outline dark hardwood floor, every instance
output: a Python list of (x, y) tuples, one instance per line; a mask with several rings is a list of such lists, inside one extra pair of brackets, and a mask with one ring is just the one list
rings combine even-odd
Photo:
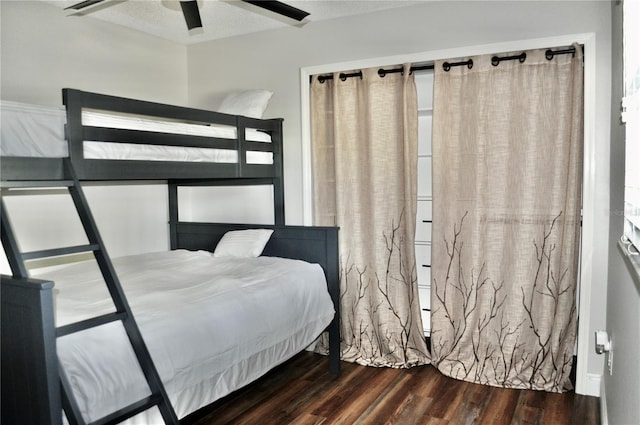
[(421, 424), (562, 424), (591, 425), (600, 423), (599, 400), (595, 397), (582, 396), (571, 393), (560, 394), (489, 387), (455, 380), (444, 376), (431, 366), (406, 369), (372, 368), (343, 362), (341, 374), (337, 376), (328, 373), (328, 358), (305, 351), (252, 384), (185, 418), (181, 423), (185, 425), (243, 424), (247, 425), (320, 424)]

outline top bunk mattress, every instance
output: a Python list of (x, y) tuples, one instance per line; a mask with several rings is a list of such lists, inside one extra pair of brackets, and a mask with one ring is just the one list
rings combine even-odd
[[(68, 144), (65, 139), (64, 128), (66, 121), (66, 114), (63, 108), (46, 107), (7, 101), (1, 101), (0, 156), (16, 157), (64, 158), (69, 157)], [(83, 143), (85, 159), (100, 159), (123, 160), (234, 163), (238, 162), (237, 151), (224, 149), (149, 145), (122, 143), (96, 142), (88, 140)], [(82, 111), (82, 123), (88, 126), (135, 130), (184, 135), (212, 137), (232, 140), (238, 137), (235, 126), (217, 125), (204, 125), (165, 120), (158, 120), (134, 116), (117, 115), (91, 111)], [(246, 151), (246, 164), (273, 164), (273, 154), (270, 152)], [(254, 129), (247, 129), (245, 135), (247, 141), (267, 143), (271, 142), (270, 134)]]

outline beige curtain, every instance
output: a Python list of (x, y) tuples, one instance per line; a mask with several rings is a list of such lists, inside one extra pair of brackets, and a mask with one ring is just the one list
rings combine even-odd
[(526, 62), (504, 61), (493, 67), (490, 56), (473, 57), (473, 68), (458, 66), (445, 73), (442, 60), (435, 65), (433, 141), (432, 360), (443, 374), (459, 379), (496, 386), (545, 390), (557, 392), (567, 389), (576, 334), (576, 288), (579, 246), (583, 144), (583, 93), (581, 48), (575, 45), (576, 53), (559, 55), (548, 61), (543, 50), (526, 52)]
[(362, 77), (343, 79), (336, 73), (333, 79), (321, 83), (314, 76), (311, 87), (312, 147), (314, 191), (314, 219), (316, 225), (338, 225), (340, 229), (341, 309), (342, 360), (374, 366), (407, 367), (427, 362), (427, 350), (423, 334), (418, 300), (414, 240), (417, 197), (417, 106), (415, 82), (407, 67), (404, 72), (379, 77), (376, 69), (362, 70)]

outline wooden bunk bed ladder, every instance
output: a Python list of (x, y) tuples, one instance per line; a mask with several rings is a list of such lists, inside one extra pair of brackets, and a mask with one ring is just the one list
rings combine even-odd
[[(1, 208), (2, 241), (13, 273), (13, 281), (30, 281), (24, 261), (85, 252), (92, 252), (101, 271), (114, 304), (116, 308), (116, 312), (88, 319), (56, 328), (55, 332), (58, 337), (82, 331), (116, 321), (121, 321), (151, 391), (151, 395), (133, 403), (94, 422), (91, 424), (117, 424), (143, 411), (157, 406), (166, 424), (178, 424), (179, 422), (137, 325), (110, 259), (106, 251), (80, 183), (69, 160), (64, 159), (65, 180), (43, 181), (2, 181), (2, 189), (35, 187), (40, 188), (55, 188), (66, 187), (74, 203), (89, 242), (85, 245), (51, 249), (22, 253), (19, 248), (3, 201)], [(61, 364), (59, 370), (61, 389), (61, 402), (70, 425), (84, 425), (85, 423), (73, 394), (71, 385)]]

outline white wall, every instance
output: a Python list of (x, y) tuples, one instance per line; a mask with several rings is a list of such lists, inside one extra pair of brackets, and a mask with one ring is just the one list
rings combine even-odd
[[(90, 17), (67, 17), (61, 9), (39, 1), (1, 1), (0, 6), (1, 24), (0, 31), (1, 99), (47, 106), (62, 106), (61, 89), (66, 87), (174, 104), (187, 104), (187, 67), (185, 47), (121, 27), (110, 25)], [(168, 249), (168, 233), (167, 190), (164, 184), (137, 184), (129, 186), (92, 186), (86, 191), (109, 252), (114, 256)], [(68, 196), (60, 195), (52, 199), (16, 199), (9, 202), (27, 202), (46, 215), (63, 217), (55, 224), (47, 225), (44, 220), (27, 213), (28, 207), (17, 208), (14, 215), (28, 231), (22, 232), (25, 249), (38, 249), (64, 242), (64, 238), (76, 238), (81, 231), (70, 219)], [(3, 253), (0, 253), (0, 272), (9, 272)], [(36, 247), (35, 239), (45, 245)]]
[[(405, 8), (392, 9), (367, 15), (307, 24), (301, 28), (294, 27), (198, 44), (188, 48), (189, 78), (189, 103), (202, 107), (216, 107), (223, 94), (231, 90), (249, 88), (266, 88), (276, 91), (266, 115), (284, 118), (284, 137), (285, 195), (287, 224), (303, 223), (303, 205), (300, 88), (300, 69), (308, 67), (480, 45), (574, 34), (596, 33), (596, 92), (593, 104), (597, 121), (595, 128), (597, 144), (593, 157), (598, 159), (587, 172), (592, 172), (595, 180), (593, 202), (600, 207), (594, 220), (591, 257), (593, 264), (590, 327), (596, 329), (605, 326), (605, 314), (608, 230), (609, 180), (610, 74), (610, 5), (608, 1), (590, 1), (520, 2), (451, 1), (447, 2), (428, 2)], [(587, 361), (587, 373), (596, 380), (602, 375), (603, 360), (590, 349)]]
[(114, 25), (110, 25), (89, 16), (67, 16), (63, 10), (52, 5), (38, 1), (1, 1), (0, 5), (1, 15), (1, 99), (50, 106), (61, 106), (61, 89), (65, 87), (174, 104), (186, 104), (187, 94), (186, 88), (187, 80), (186, 47)]
[(606, 405), (602, 408), (607, 411), (608, 424), (640, 424), (640, 363), (637, 358), (640, 351), (640, 276), (636, 272), (636, 281), (633, 280), (629, 268), (616, 244), (623, 231), (623, 220), (622, 216), (624, 193), (625, 135), (624, 128), (619, 121), (622, 92), (622, 6), (612, 2), (612, 18), (613, 22), (612, 43), (613, 61), (611, 119), (613, 124), (611, 130), (611, 182), (609, 264), (606, 329), (612, 340), (612, 371), (610, 375), (605, 367), (604, 390)]
[[(112, 184), (108, 186), (85, 182), (84, 191), (109, 254), (117, 256), (156, 251), (168, 249), (168, 195), (166, 183), (161, 182), (148, 182), (144, 185)], [(86, 244), (87, 240), (70, 197), (62, 188), (58, 193), (33, 196), (6, 196), (5, 201), (20, 247), (25, 252), (30, 251)], [(7, 273), (9, 269), (0, 272)]]
[[(256, 224), (275, 224), (273, 205), (273, 190), (271, 185), (255, 186), (203, 187), (179, 187), (178, 196), (180, 202), (179, 219), (184, 221), (199, 222), (239, 223)], [(268, 206), (262, 209), (264, 205)]]

